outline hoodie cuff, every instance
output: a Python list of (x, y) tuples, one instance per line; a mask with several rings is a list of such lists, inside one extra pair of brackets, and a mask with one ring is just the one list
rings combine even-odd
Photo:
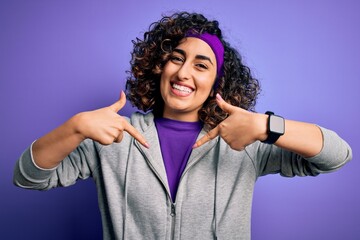
[(20, 171), (25, 178), (32, 181), (33, 182), (38, 182), (45, 179), (48, 179), (51, 174), (55, 171), (57, 167), (49, 169), (45, 169), (38, 166), (36, 164), (33, 157), (32, 148), (35, 141), (34, 141), (29, 148), (24, 151), (20, 158), (19, 165)]

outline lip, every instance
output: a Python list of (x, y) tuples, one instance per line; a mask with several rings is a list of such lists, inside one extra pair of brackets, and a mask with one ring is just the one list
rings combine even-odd
[[(180, 97), (186, 97), (190, 95), (194, 92), (194, 88), (186, 84), (180, 83), (175, 81), (171, 81), (170, 84), (170, 89), (173, 94)], [(180, 90), (173, 88), (173, 84), (177, 84), (177, 85), (186, 87), (187, 88), (191, 89), (191, 92), (180, 91)]]
[(174, 84), (175, 84), (189, 88), (193, 91), (194, 91), (194, 87), (191, 86), (177, 81), (172, 81), (170, 82), (171, 86)]

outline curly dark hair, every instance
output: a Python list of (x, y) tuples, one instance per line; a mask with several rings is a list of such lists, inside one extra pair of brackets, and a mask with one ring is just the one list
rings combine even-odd
[[(189, 29), (193, 29), (200, 33), (206, 32), (217, 35), (224, 47), (224, 58), (223, 73), (218, 82), (215, 92), (220, 94), (226, 102), (250, 111), (254, 111), (257, 97), (260, 91), (260, 86), (258, 80), (253, 77), (249, 68), (242, 63), (242, 58), (238, 51), (230, 46), (223, 38), (218, 21), (210, 21), (201, 14), (184, 12), (180, 12), (169, 16), (164, 16), (161, 20), (150, 25), (149, 30), (144, 33), (144, 39), (139, 39), (133, 40), (134, 48), (132, 54), (130, 75), (127, 79), (126, 86), (127, 99), (140, 110), (145, 111), (152, 110), (155, 116), (162, 116), (163, 112), (164, 103), (160, 93), (160, 80), (162, 71), (164, 66), (169, 59), (172, 49), (176, 47)], [(227, 117), (226, 113), (218, 107), (214, 96), (209, 96), (199, 111), (199, 118), (204, 124), (206, 130), (212, 129)]]

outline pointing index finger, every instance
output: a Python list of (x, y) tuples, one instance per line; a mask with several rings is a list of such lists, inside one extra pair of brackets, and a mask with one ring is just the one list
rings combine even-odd
[(128, 133), (132, 136), (145, 147), (148, 148), (150, 147), (146, 140), (131, 124), (126, 121), (125, 122), (124, 131), (128, 132)]
[(207, 142), (213, 139), (219, 135), (219, 128), (217, 125), (215, 128), (211, 130), (205, 135), (197, 141), (196, 142), (193, 146), (193, 148), (196, 148), (201, 146)]

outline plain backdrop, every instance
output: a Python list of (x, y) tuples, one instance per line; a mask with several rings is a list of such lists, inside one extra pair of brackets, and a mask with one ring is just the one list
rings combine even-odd
[[(0, 181), (0, 239), (13, 240), (32, 239), (41, 240), (102, 239), (102, 229), (94, 182), (90, 179), (77, 182), (74, 186), (42, 192), (26, 190), (15, 187), (12, 182), (13, 168), (18, 157), (33, 141), (65, 121), (78, 112), (96, 109), (114, 103), (124, 86), (130, 59), (131, 40), (141, 37), (151, 23), (160, 19), (163, 14), (170, 14), (179, 10), (201, 12), (210, 19), (217, 19), (227, 40), (241, 52), (245, 62), (260, 81), (263, 89), (256, 108), (258, 112), (273, 111), (289, 119), (312, 122), (334, 130), (352, 146), (354, 159), (338, 172), (314, 177), (284, 178), (278, 175), (266, 176), (259, 179), (255, 188), (252, 223), (252, 240), (360, 239), (360, 202), (358, 153), (360, 148), (359, 136), (360, 46), (360, 2), (356, 0), (247, 1), (243, 0), (153, 0), (149, 1), (81, 0), (0, 0), (0, 7)], [(135, 110), (128, 104), (119, 114), (128, 116)]]

